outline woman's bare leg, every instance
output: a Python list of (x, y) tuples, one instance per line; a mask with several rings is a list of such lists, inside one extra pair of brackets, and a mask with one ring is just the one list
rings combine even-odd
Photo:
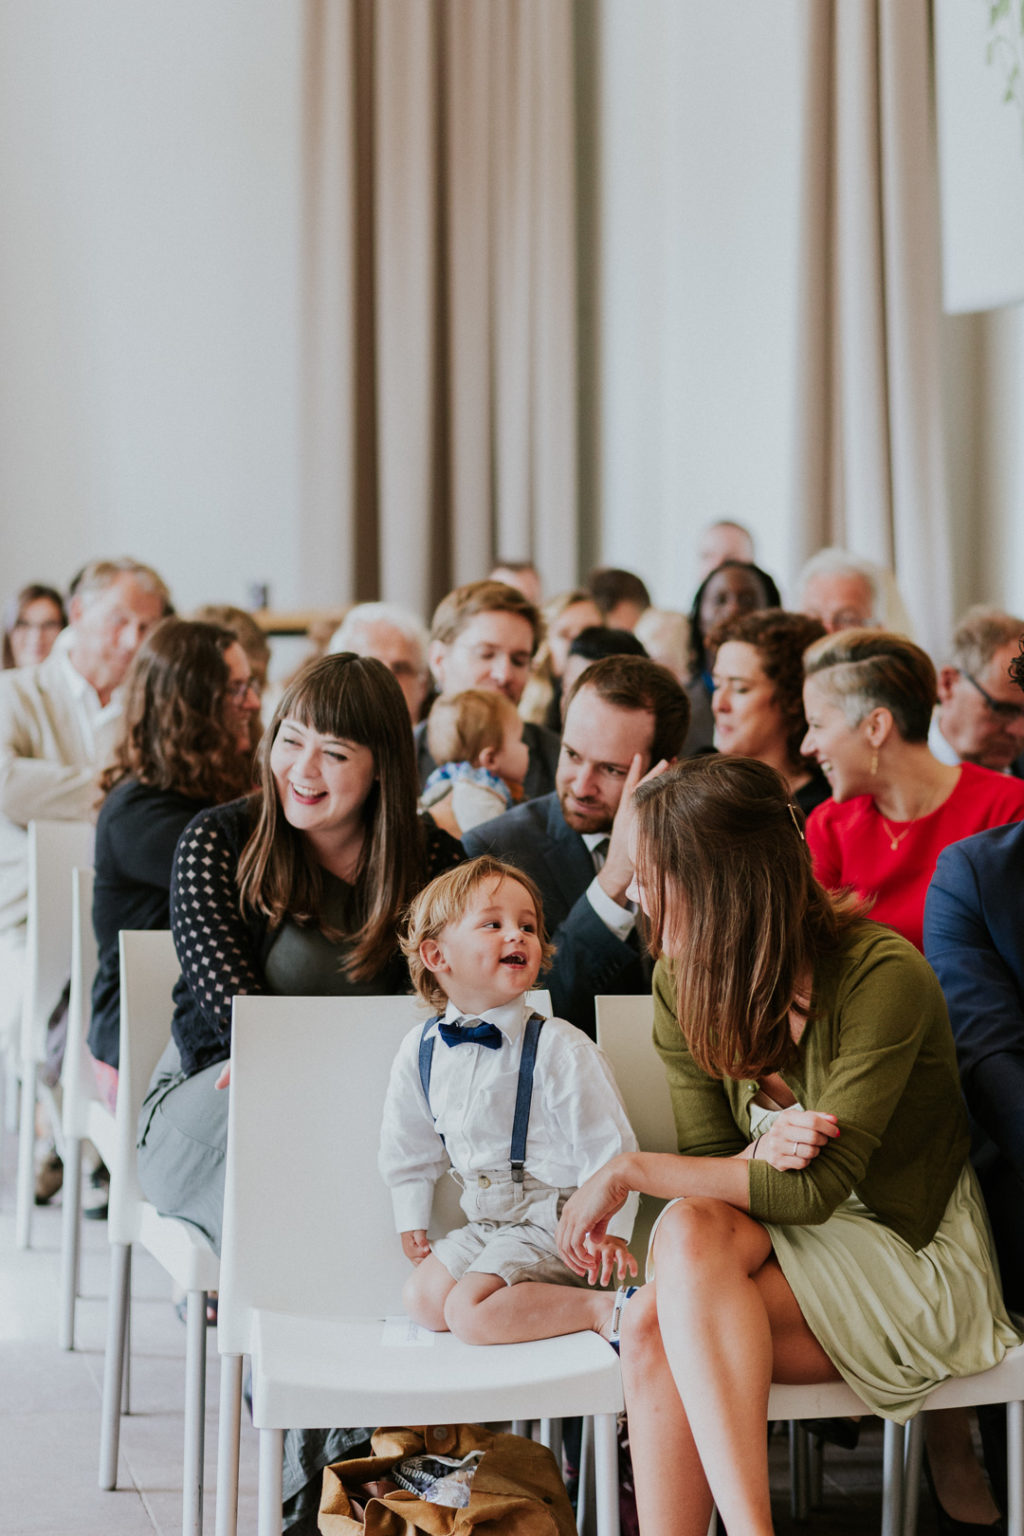
[[(691, 1198), (672, 1207), (659, 1228), (655, 1244), (657, 1322), (666, 1363), (681, 1403), (674, 1412), (666, 1398), (664, 1370), (658, 1366), (648, 1308), (638, 1309), (638, 1297), (627, 1306), (623, 1320), (623, 1353), (628, 1407), (634, 1427), (631, 1435), (641, 1524), (645, 1536), (659, 1536), (707, 1529), (707, 1500), (684, 1491), (695, 1454), (731, 1536), (767, 1536), (771, 1531), (766, 1432), (767, 1400), (770, 1381), (809, 1382), (837, 1379), (835, 1368), (810, 1331), (772, 1254), (769, 1236), (761, 1225), (723, 1201)], [(642, 1406), (652, 1368), (658, 1387), (650, 1411)], [(632, 1354), (637, 1345), (646, 1358), (639, 1367)], [(697, 1505), (681, 1524), (680, 1509)], [(671, 1490), (666, 1490), (666, 1468), (672, 1467)]]
[(639, 1524), (643, 1536), (672, 1532), (672, 1536), (706, 1536), (713, 1502), (681, 1398), (664, 1349), (658, 1317), (657, 1291), (660, 1280), (643, 1287), (630, 1301), (622, 1314), (622, 1367)]

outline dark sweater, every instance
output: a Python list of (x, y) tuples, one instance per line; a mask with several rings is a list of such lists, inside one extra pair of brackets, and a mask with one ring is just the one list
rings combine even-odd
[[(271, 991), (264, 970), (270, 939), (268, 918), (251, 908), (241, 909), (237, 880), (237, 864), (250, 834), (258, 798), (254, 796), (204, 811), (189, 824), (178, 843), (171, 889), (171, 926), (183, 974), (175, 988), (172, 1031), (186, 1077), (229, 1057), (232, 999), (237, 994), (259, 994)], [(425, 882), (464, 858), (462, 846), (426, 816), (420, 818), (424, 839)], [(396, 932), (396, 952), (380, 972), (358, 985), (348, 983), (339, 963), (337, 988), (368, 994), (393, 993), (410, 990), (407, 968), (399, 962)], [(340, 963), (345, 945), (337, 947)]]
[(98, 968), (93, 987), (89, 1047), (94, 1057), (116, 1068), (119, 1062), (120, 1004), (119, 991), (119, 931), (170, 928), (170, 888), (175, 849), (182, 831), (207, 802), (172, 791), (155, 789), (130, 778), (119, 783), (105, 798), (97, 821), (94, 863), (93, 925), (99, 952)]

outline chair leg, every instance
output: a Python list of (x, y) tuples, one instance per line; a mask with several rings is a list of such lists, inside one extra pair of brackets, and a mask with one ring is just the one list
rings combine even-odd
[(215, 1536), (237, 1536), (239, 1459), (243, 1370), (243, 1356), (225, 1355), (221, 1357), (218, 1435), (218, 1446)]
[(125, 1340), (123, 1354), (123, 1364), (121, 1388), (121, 1414), (127, 1416), (131, 1410), (130, 1399), (132, 1348), (132, 1317), (131, 1294), (133, 1249), (129, 1246), (127, 1261), (127, 1293), (128, 1299), (125, 1317)]
[(77, 1137), (67, 1137), (65, 1145), (65, 1160), (62, 1199), (61, 1275), (60, 1288), (61, 1302), (59, 1343), (62, 1350), (73, 1350), (76, 1304), (79, 1287), (80, 1224), (81, 1216), (81, 1140)]
[(30, 1247), (32, 1217), (34, 1202), (34, 1181), (35, 1121), (37, 1074), (36, 1063), (22, 1063), (16, 1206), (16, 1246), (20, 1251)]
[(593, 1492), (594, 1486), (594, 1422), (592, 1417), (584, 1417), (581, 1421), (581, 1426), (577, 1494), (577, 1525), (580, 1536), (593, 1536), (594, 1528), (593, 1508), (594, 1502)]
[(924, 1439), (924, 1414), (919, 1412), (906, 1426), (905, 1443), (902, 1536), (916, 1536), (919, 1508)]
[(204, 1452), (207, 1324), (206, 1319), (207, 1292), (190, 1290), (187, 1295), (184, 1459), (183, 1470), (183, 1536), (202, 1536), (203, 1514)]
[(562, 1446), (562, 1419), (541, 1419), (539, 1423), (539, 1434), (540, 1442), (550, 1450), (561, 1468)]
[(598, 1536), (619, 1536), (619, 1493), (617, 1436), (616, 1432), (617, 1418), (615, 1414), (596, 1415), (593, 1420), (595, 1479), (595, 1500)]
[(14, 1133), (18, 1127), (18, 1108), (19, 1090), (16, 1054), (8, 1052), (5, 1059), (4, 1103), (3, 1113), (5, 1130), (9, 1133)]
[(283, 1471), (283, 1431), (278, 1429), (261, 1429), (259, 1435), (258, 1508), (258, 1536), (281, 1536), (282, 1527)]
[(904, 1427), (890, 1420), (884, 1420), (883, 1468), (883, 1500), (881, 1536), (901, 1536), (903, 1511), (904, 1465)]
[(1024, 1536), (1024, 1403), (1016, 1401), (1007, 1404), (1007, 1526), (1008, 1536)]
[(808, 1520), (808, 1473), (809, 1437), (807, 1432), (798, 1420), (790, 1420), (789, 1426), (790, 1498), (792, 1519), (801, 1522)]
[(130, 1302), (130, 1246), (117, 1244), (111, 1246), (111, 1275), (108, 1308), (108, 1323), (103, 1382), (99, 1469), (99, 1487), (111, 1491), (116, 1485), (122, 1387), (127, 1315)]

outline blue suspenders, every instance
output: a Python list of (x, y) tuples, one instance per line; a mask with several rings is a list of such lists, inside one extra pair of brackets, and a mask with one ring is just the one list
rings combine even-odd
[[(528, 1020), (524, 1032), (512, 1133), (510, 1155), (511, 1176), (514, 1182), (523, 1183), (527, 1134), (532, 1100), (534, 1074), (539, 1036), (545, 1019), (534, 1011)], [(418, 1057), (419, 1076), (428, 1108), (430, 1107), (429, 1091), (435, 1036), (428, 1037), (428, 1033), (442, 1016), (438, 1015), (426, 1021), (420, 1039)]]

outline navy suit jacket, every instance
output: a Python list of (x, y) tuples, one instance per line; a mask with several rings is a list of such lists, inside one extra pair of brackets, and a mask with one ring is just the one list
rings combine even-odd
[(964, 1094), (975, 1125), (985, 1139), (976, 1142), (975, 1159), (982, 1170), (1000, 1155), (1024, 1182), (1024, 823), (1016, 823), (984, 831), (945, 848), (939, 857), (926, 902), (924, 922), (924, 950), (942, 985), (954, 1031)]
[[(527, 799), (546, 795), (553, 790), (561, 743), (559, 736), (546, 728), (532, 722), (524, 722), (523, 739), (529, 750), (529, 763), (523, 787)], [(415, 728), (414, 734), (420, 789), (422, 790), (429, 776), (437, 766), (428, 749), (426, 741), (426, 722), (421, 722)]]
[(464, 834), (462, 841), (469, 857), (487, 854), (515, 865), (531, 877), (540, 889), (548, 933), (557, 950), (551, 968), (538, 983), (549, 986), (554, 1013), (595, 1037), (594, 995), (610, 993), (644, 994), (651, 990), (651, 968), (634, 933), (626, 942), (608, 930), (584, 894), (594, 877), (593, 859), (581, 836), (566, 824), (556, 793), (530, 800)]

